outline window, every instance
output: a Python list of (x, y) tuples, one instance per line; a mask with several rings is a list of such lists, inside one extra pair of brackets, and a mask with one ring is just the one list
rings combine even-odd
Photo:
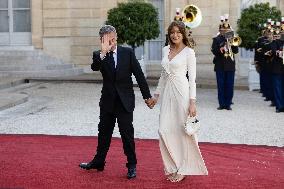
[[(144, 46), (137, 47), (135, 50), (136, 57), (140, 60), (144, 53), (144, 58), (148, 60), (153, 60), (153, 61), (162, 59), (162, 49), (164, 45), (164, 34), (165, 36), (163, 29), (164, 31), (164, 0), (149, 0), (149, 2), (153, 4), (153, 5), (158, 11), (158, 18), (160, 30), (160, 34), (156, 39), (150, 40), (145, 42)], [(145, 46), (146, 48), (143, 47)]]

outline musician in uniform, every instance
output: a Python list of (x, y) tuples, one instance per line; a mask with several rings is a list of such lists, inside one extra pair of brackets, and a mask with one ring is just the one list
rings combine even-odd
[(275, 102), (274, 95), (272, 77), (272, 58), (273, 60), (272, 51), (272, 46), (274, 30), (274, 24), (275, 22), (269, 19), (268, 24), (267, 40), (265, 42), (263, 47), (264, 49), (264, 61), (265, 59), (263, 66), (263, 73), (264, 87), (264, 91), (265, 101), (271, 101), (271, 105), (269, 106), (275, 106), (274, 100)]
[(232, 45), (231, 38), (226, 40), (225, 33), (233, 31), (229, 23), (228, 15), (223, 16), (225, 17), (221, 17), (221, 22), (219, 25), (219, 34), (215, 37), (213, 39), (211, 50), (214, 55), (213, 64), (214, 62), (214, 70), (216, 74), (218, 93), (218, 99), (219, 105), (218, 110), (226, 109), (227, 110), (232, 110), (231, 106), (232, 102), (234, 88), (235, 66), (235, 61), (234, 54), (238, 53), (238, 46)]
[(262, 96), (265, 97), (266, 91), (265, 93), (264, 82), (264, 76), (263, 78), (264, 66), (263, 68), (265, 60), (264, 51), (264, 45), (267, 41), (268, 42), (267, 34), (268, 34), (267, 24), (266, 23), (262, 26), (264, 27), (262, 31), (262, 36), (258, 38), (255, 44), (255, 48), (254, 65), (255, 63), (256, 70), (259, 74), (260, 86), (260, 93), (262, 93)]
[(283, 48), (284, 42), (282, 38), (281, 40), (281, 34), (284, 35), (284, 17), (282, 17), (282, 32), (281, 29), (281, 24), (280, 22), (276, 22), (276, 26), (274, 29), (274, 39), (272, 43), (271, 44), (272, 67), (272, 77), (274, 97), (275, 101), (276, 111), (277, 113), (282, 112), (284, 112), (284, 75)]

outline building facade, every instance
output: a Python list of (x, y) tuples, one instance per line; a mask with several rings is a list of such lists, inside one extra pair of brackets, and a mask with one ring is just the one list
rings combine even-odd
[[(121, 2), (125, 2), (127, 0), (0, 0), (0, 48), (27, 46), (31, 46), (36, 49), (41, 49), (48, 54), (79, 66), (86, 67), (87, 70), (91, 61), (91, 56), (93, 51), (99, 49), (100, 43), (98, 34), (99, 28), (105, 23), (107, 16), (107, 11)], [(219, 16), (228, 13), (230, 16), (230, 22), (233, 28), (236, 28), (237, 19), (240, 17), (241, 10), (255, 3), (268, 2), (264, 0), (147, 0), (156, 7), (159, 12), (160, 32), (160, 36), (156, 39), (146, 42), (144, 46), (137, 49), (136, 55), (139, 60), (142, 56), (151, 70), (151, 65), (155, 65), (160, 62), (162, 56), (161, 51), (165, 41), (165, 32), (169, 23), (173, 20), (175, 13), (177, 7), (182, 8), (186, 5), (193, 4), (200, 8), (203, 16), (203, 20), (200, 26), (192, 31), (197, 44), (196, 50), (199, 73), (209, 75), (202, 71), (212, 71), (212, 55), (210, 50), (213, 36), (218, 32)], [(277, 7), (284, 12), (284, 0), (269, 0), (270, 4)], [(247, 64), (246, 59), (250, 57), (249, 53), (243, 51), (239, 57), (239, 65), (243, 64)], [(239, 75), (245, 75), (246, 70), (246, 66), (242, 69), (240, 65), (239, 71)]]

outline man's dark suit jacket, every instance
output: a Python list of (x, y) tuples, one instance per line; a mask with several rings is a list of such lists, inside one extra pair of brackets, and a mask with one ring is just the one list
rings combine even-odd
[[(216, 36), (218, 37), (213, 38), (213, 42), (212, 45), (211, 50), (214, 55), (213, 63), (215, 64), (214, 69), (214, 71), (235, 71), (235, 61), (233, 60), (229, 57), (226, 58), (223, 53), (220, 52), (220, 48), (223, 47), (226, 41), (226, 39), (221, 35)], [(235, 54), (239, 53), (238, 52), (238, 47), (235, 46), (231, 46), (232, 52)]]
[(146, 99), (151, 98), (151, 96), (149, 88), (141, 68), (139, 63), (135, 56), (134, 52), (129, 48), (125, 47), (117, 46), (117, 64), (116, 69), (117, 70), (113, 71), (110, 61), (110, 55), (111, 54), (107, 53), (105, 58), (101, 61), (100, 55), (100, 51), (95, 51), (93, 54), (93, 62), (90, 68), (94, 71), (101, 71), (103, 78), (103, 85), (101, 93), (100, 106), (102, 109), (108, 112), (112, 112), (115, 104), (119, 97), (123, 105), (127, 112), (133, 112), (135, 105), (135, 97), (133, 87), (132, 77), (132, 73), (134, 75), (141, 91), (143, 98)]

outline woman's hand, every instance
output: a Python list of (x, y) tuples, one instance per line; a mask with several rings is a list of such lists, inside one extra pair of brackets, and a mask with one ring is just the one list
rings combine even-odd
[(159, 94), (154, 94), (154, 101), (156, 105), (159, 98)]
[(195, 117), (197, 113), (196, 111), (196, 107), (195, 100), (194, 99), (190, 99), (190, 103), (188, 111), (188, 115), (191, 117)]

